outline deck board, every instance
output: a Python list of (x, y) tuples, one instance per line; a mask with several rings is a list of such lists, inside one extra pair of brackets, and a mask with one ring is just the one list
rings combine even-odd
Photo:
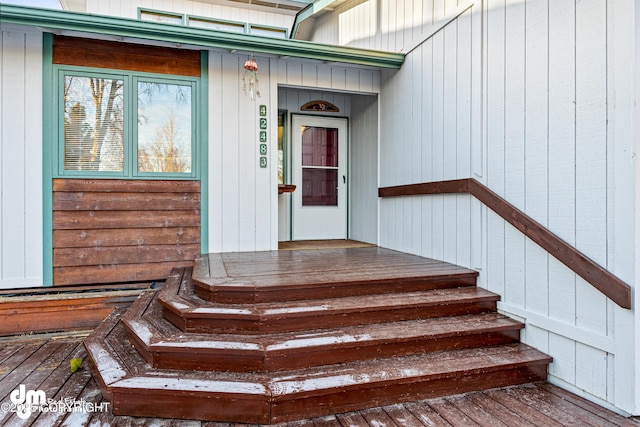
[[(367, 427), (396, 426), (409, 427), (432, 426), (446, 427), (455, 426), (566, 426), (576, 425), (640, 427), (640, 422), (635, 418), (626, 418), (550, 384), (544, 383), (524, 385), (471, 393), (444, 398), (432, 399), (339, 414), (280, 425), (280, 427), (338, 427), (342, 426)], [(103, 402), (99, 389), (86, 364), (76, 373), (70, 373), (69, 360), (73, 357), (86, 357), (80, 337), (56, 338), (45, 336), (26, 339), (18, 337), (3, 341), (0, 353), (0, 364), (5, 374), (0, 383), (1, 389), (0, 402), (9, 402), (9, 393), (21, 384), (45, 390), (48, 397), (55, 400), (74, 399), (94, 403)], [(252, 427), (246, 424), (187, 421), (152, 418), (142, 418), (115, 416), (109, 412), (44, 413), (35, 415), (25, 421), (19, 420), (16, 415), (0, 411), (0, 426), (70, 426), (89, 425), (112, 426), (139, 426), (154, 425), (162, 427)]]

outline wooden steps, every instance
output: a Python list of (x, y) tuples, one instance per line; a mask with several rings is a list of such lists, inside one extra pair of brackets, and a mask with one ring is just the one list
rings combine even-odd
[[(446, 316), (453, 316), (494, 311), (500, 296), (476, 287), (450, 288), (407, 292), (402, 288), (382, 298), (377, 294), (336, 297), (336, 285), (323, 289), (331, 298), (320, 299), (320, 290), (314, 293), (314, 299), (277, 302), (231, 304), (206, 302), (194, 294), (192, 280), (188, 274), (180, 280), (174, 274), (167, 281), (158, 298), (163, 308), (163, 316), (183, 331), (209, 333), (222, 333), (235, 332), (249, 334), (272, 333), (316, 329), (319, 324), (325, 328)], [(457, 281), (449, 279), (449, 286)], [(371, 288), (369, 292), (377, 292), (377, 288)], [(391, 289), (392, 285), (386, 284), (385, 289)]]
[(154, 367), (181, 369), (247, 372), (281, 371), (316, 366), (320, 360), (324, 364), (342, 363), (377, 357), (390, 357), (442, 350), (455, 349), (517, 342), (523, 325), (497, 313), (488, 313), (451, 317), (445, 317), (342, 327), (338, 328), (258, 335), (246, 335), (185, 333), (162, 319), (160, 306), (155, 297), (156, 292), (149, 292), (139, 298), (122, 320), (131, 342), (145, 359)]
[[(274, 265), (282, 261), (277, 254), (246, 254), (248, 262), (263, 273), (271, 269), (269, 274), (255, 274), (245, 296), (234, 295), (232, 302), (202, 300), (195, 289), (203, 274), (191, 276), (191, 269), (174, 269), (161, 291), (146, 291), (126, 313), (115, 313), (84, 342), (94, 368), (94, 375), (105, 397), (110, 400), (115, 414), (265, 424), (284, 422), (353, 410), (501, 386), (544, 380), (551, 358), (518, 342), (523, 325), (495, 312), (497, 296), (467, 283), (476, 273), (441, 263), (430, 278), (416, 264), (416, 257), (389, 251), (387, 259), (378, 248), (362, 248), (347, 254), (347, 262), (335, 262), (337, 271), (347, 264), (364, 266), (361, 275), (328, 275), (307, 263), (310, 275), (303, 275), (298, 263), (311, 255), (284, 256), (284, 270), (291, 259), (306, 289), (311, 285), (310, 277), (323, 278), (308, 300), (299, 299), (297, 284), (291, 300), (283, 300), (284, 284), (291, 281), (291, 273), (278, 282)], [(225, 280), (235, 288), (246, 277), (233, 271), (234, 263), (219, 259), (229, 274)], [(409, 280), (399, 279), (391, 264), (399, 264), (411, 271)], [(373, 283), (366, 294), (365, 277), (369, 276)], [(365, 250), (361, 264), (356, 261), (358, 252)], [(238, 254), (232, 254), (230, 260), (243, 258)], [(195, 270), (206, 270), (200, 262)], [(322, 257), (322, 251), (308, 251)]]

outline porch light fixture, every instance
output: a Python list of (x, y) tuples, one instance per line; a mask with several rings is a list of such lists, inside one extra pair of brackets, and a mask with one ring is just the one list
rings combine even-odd
[(257, 62), (254, 57), (253, 53), (251, 53), (248, 58), (245, 62), (243, 67), (245, 70), (243, 77), (243, 88), (244, 92), (250, 96), (251, 100), (255, 100), (256, 97), (261, 97), (258, 84), (259, 83), (258, 76), (258, 67)]

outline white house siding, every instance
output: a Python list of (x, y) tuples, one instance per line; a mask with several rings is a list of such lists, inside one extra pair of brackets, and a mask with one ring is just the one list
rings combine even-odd
[(28, 32), (4, 24), (0, 29), (0, 289), (39, 286), (43, 285), (42, 202), (42, 35), (38, 32)]
[(279, 13), (269, 12), (267, 7), (263, 10), (247, 9), (243, 8), (241, 3), (234, 3), (239, 7), (233, 7), (207, 2), (202, 2), (186, 0), (139, 0), (135, 1), (127, 0), (87, 0), (87, 13), (115, 16), (134, 19), (138, 19), (138, 12), (139, 8), (151, 10), (170, 12), (202, 17), (208, 17), (223, 20), (257, 24), (290, 29), (296, 14), (291, 11), (279, 10)]
[[(313, 40), (408, 52), (405, 64), (399, 72), (382, 72), (380, 103), (380, 184), (384, 186), (474, 177), (631, 285), (635, 275), (635, 177), (633, 124), (628, 112), (633, 110), (633, 74), (634, 6), (632, 1), (590, 0), (488, 0), (483, 2), (405, 1), (351, 1), (318, 19)], [(528, 323), (522, 339), (555, 357), (550, 369), (550, 380), (594, 400), (630, 413), (638, 413), (637, 342), (634, 311), (623, 310), (469, 196), (447, 195), (380, 200), (380, 245), (480, 269), (480, 285), (501, 294), (500, 309)], [(366, 31), (359, 27), (375, 10), (377, 14)]]
[(378, 100), (376, 96), (362, 95), (352, 95), (352, 114), (350, 124), (350, 131), (351, 135), (350, 146), (349, 196), (350, 200), (349, 209), (349, 237), (355, 240), (378, 244), (378, 199), (377, 195), (378, 179), (378, 119), (379, 115)]
[[(246, 56), (211, 51), (209, 55), (209, 172), (208, 191), (209, 213), (208, 219), (209, 233), (208, 252), (256, 251), (277, 249), (279, 238), (278, 216), (279, 210), (279, 198), (277, 194), (277, 112), (281, 102), (288, 105), (310, 100), (312, 95), (327, 97), (349, 109), (349, 93), (378, 93), (380, 86), (380, 73), (375, 70), (326, 65), (318, 62), (307, 62), (261, 57), (255, 57), (260, 68), (259, 75), (261, 97), (253, 101), (244, 93), (242, 81)], [(263, 169), (258, 167), (259, 107), (262, 103), (268, 107), (268, 140), (269, 146), (268, 167)], [(278, 87), (305, 88), (305, 91), (282, 91), (290, 100), (279, 100)]]

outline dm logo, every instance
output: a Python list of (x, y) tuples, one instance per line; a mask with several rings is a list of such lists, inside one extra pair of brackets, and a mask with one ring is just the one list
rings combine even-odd
[(27, 419), (32, 413), (36, 406), (46, 405), (47, 401), (46, 394), (43, 390), (31, 390), (27, 391), (25, 384), (20, 384), (19, 388), (11, 392), (10, 396), (11, 402), (16, 405), (16, 413), (20, 419)]

